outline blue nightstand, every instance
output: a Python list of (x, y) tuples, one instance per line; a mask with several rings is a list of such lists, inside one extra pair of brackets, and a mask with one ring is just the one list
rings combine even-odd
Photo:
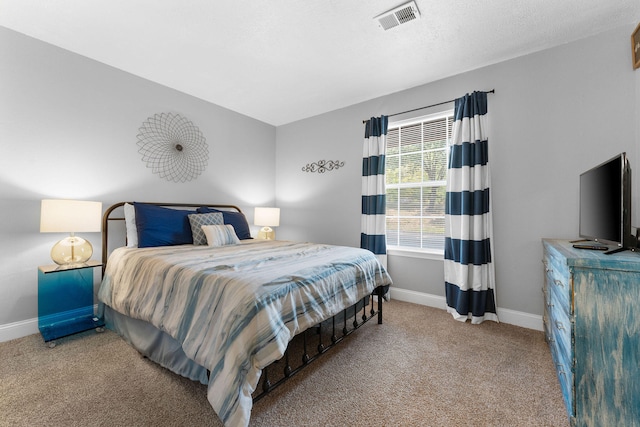
[(94, 314), (94, 268), (103, 266), (99, 261), (89, 261), (85, 264), (66, 267), (55, 265), (39, 266), (38, 271), (38, 326), (44, 340), (51, 347), (55, 346), (55, 339), (80, 332), (95, 328), (99, 331), (103, 331), (104, 321)]

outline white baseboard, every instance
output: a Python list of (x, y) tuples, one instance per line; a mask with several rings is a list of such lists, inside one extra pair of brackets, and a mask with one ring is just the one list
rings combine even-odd
[[(33, 334), (39, 333), (38, 318), (34, 318), (3, 325), (0, 325), (0, 343), (27, 336)], [(94, 314), (98, 309), (98, 305), (94, 303)]]
[[(398, 300), (446, 310), (446, 301), (444, 297), (436, 295), (423, 293), (404, 289), (397, 288), (392, 286), (390, 290), (392, 298)], [(543, 325), (542, 316), (508, 309), (497, 308), (497, 313), (500, 322), (511, 324), (522, 327), (542, 331)]]
[(543, 321), (542, 316), (503, 308), (497, 308), (499, 321), (502, 322), (534, 330), (543, 331)]
[(38, 319), (36, 318), (26, 320), (3, 325), (0, 325), (0, 342), (8, 341), (30, 335), (35, 333), (39, 333), (38, 324)]

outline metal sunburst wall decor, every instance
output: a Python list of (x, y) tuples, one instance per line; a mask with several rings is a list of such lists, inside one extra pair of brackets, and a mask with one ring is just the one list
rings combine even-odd
[(302, 171), (309, 172), (315, 172), (322, 173), (336, 169), (340, 168), (340, 167), (344, 166), (345, 162), (343, 161), (319, 160), (319, 161), (308, 164), (302, 168)]
[(206, 169), (208, 158), (208, 148), (206, 140), (198, 128), (188, 119), (178, 114), (168, 113), (159, 113), (147, 119), (139, 129), (138, 140), (139, 152), (142, 156), (143, 161), (152, 172), (169, 181), (178, 182), (190, 181), (196, 178)]

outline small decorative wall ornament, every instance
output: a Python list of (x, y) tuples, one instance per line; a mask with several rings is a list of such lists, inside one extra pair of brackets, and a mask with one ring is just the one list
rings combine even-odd
[(302, 171), (309, 172), (315, 172), (322, 173), (343, 167), (345, 163), (344, 161), (320, 160), (313, 163), (308, 164), (302, 168)]
[(206, 169), (208, 158), (208, 148), (206, 140), (198, 128), (188, 119), (178, 114), (168, 113), (159, 113), (147, 119), (139, 129), (138, 140), (139, 152), (142, 156), (142, 160), (152, 172), (169, 181), (178, 182), (190, 181), (196, 178)]

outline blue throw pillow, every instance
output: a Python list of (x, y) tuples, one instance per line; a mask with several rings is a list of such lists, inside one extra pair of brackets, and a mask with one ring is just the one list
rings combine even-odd
[(191, 227), (187, 216), (195, 211), (173, 209), (142, 203), (138, 203), (134, 202), (136, 224), (138, 235), (138, 248), (149, 247), (189, 244), (193, 244), (193, 239)]
[(223, 215), (224, 224), (228, 224), (232, 225), (234, 229), (236, 234), (240, 240), (252, 239), (248, 223), (244, 214), (240, 212), (227, 211), (219, 210), (207, 207), (201, 207), (197, 209), (197, 213), (202, 213), (221, 212)]

